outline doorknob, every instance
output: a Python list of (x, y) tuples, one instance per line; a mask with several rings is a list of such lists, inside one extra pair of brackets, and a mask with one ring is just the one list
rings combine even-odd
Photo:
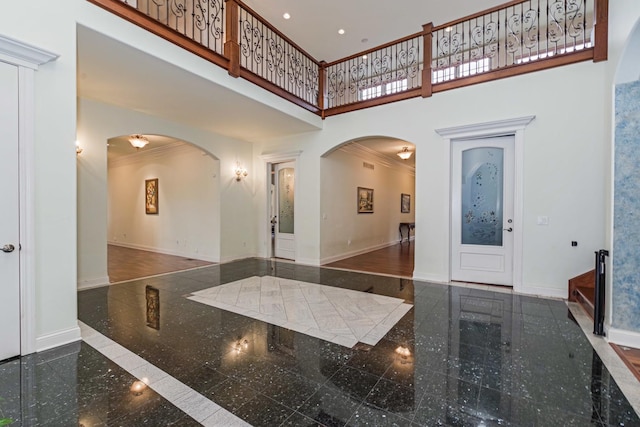
[(6, 253), (9, 253), (14, 251), (15, 249), (14, 245), (10, 244), (5, 244), (2, 248), (1, 250)]
[(502, 230), (505, 230), (503, 231), (511, 232), (514, 230), (512, 229), (514, 228), (510, 227)]

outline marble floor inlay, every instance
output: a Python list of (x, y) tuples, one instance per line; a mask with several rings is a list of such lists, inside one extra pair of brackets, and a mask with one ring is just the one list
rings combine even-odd
[[(534, 297), (477, 285), (453, 286), (253, 258), (78, 292), (78, 314), (84, 340), (0, 363), (0, 420), (10, 419), (15, 426), (171, 426), (338, 427), (385, 426), (430, 427), (536, 427), (563, 426), (623, 427), (640, 426), (640, 384), (602, 337), (593, 337), (591, 321), (578, 308), (561, 300)], [(399, 321), (387, 317), (391, 328), (375, 345), (346, 346), (287, 328), (293, 318), (305, 319), (307, 329), (330, 325), (332, 333), (371, 334), (364, 329), (354, 332), (349, 326), (352, 311), (362, 310), (372, 317), (375, 305), (360, 305), (351, 298), (390, 297), (398, 307), (413, 305)], [(207, 305), (185, 296), (202, 297), (216, 291), (229, 307), (239, 300), (249, 301), (256, 314), (262, 309), (287, 327), (215, 306)], [(290, 314), (284, 301), (292, 298), (340, 314), (340, 320), (314, 317), (309, 307), (298, 307)], [(340, 288), (346, 291), (336, 303), (332, 293)], [(280, 283), (283, 305), (278, 305), (276, 282)], [(141, 394), (136, 389), (141, 380), (147, 386)]]
[(351, 348), (359, 342), (370, 345), (376, 345), (389, 331), (414, 305), (404, 303), (403, 299), (293, 280), (269, 276), (253, 276), (248, 278), (191, 293), (188, 299), (259, 320)]

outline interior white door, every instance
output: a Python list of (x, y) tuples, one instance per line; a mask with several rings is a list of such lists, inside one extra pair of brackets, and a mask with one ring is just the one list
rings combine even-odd
[(275, 257), (280, 258), (295, 260), (295, 214), (294, 210), (295, 194), (295, 163), (290, 162), (277, 164), (275, 168), (276, 192), (276, 202), (277, 208), (275, 222)]
[(0, 300), (2, 304), (0, 311), (0, 360), (19, 355), (20, 351), (20, 296), (19, 273), (19, 194), (18, 167), (19, 162), (18, 149), (18, 68), (0, 61), (0, 199), (2, 203), (0, 210)]
[(451, 279), (457, 281), (472, 282), (513, 286), (513, 229), (518, 225), (513, 223), (514, 205), (514, 152), (515, 136), (508, 136), (469, 140), (457, 140), (452, 143), (451, 245)]

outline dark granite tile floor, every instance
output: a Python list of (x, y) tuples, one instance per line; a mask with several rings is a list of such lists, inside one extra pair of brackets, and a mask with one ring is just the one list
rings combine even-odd
[[(256, 426), (540, 426), (640, 426), (640, 420), (562, 301), (516, 295), (254, 259), (78, 292), (79, 319), (153, 364), (247, 422)], [(15, 426), (124, 426), (199, 425), (151, 389), (138, 396), (129, 391), (136, 378), (83, 342), (0, 363), (0, 417), (12, 418)], [(270, 275), (402, 298), (415, 305), (376, 346), (358, 345), (351, 349), (185, 299), (188, 293), (256, 275)], [(148, 310), (147, 285), (159, 290), (158, 310)], [(400, 348), (409, 349), (403, 356)]]

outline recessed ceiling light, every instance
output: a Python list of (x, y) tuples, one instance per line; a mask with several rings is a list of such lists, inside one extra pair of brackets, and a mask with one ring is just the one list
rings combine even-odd
[(345, 34), (345, 30), (344, 29), (340, 29), (339, 28), (338, 33), (341, 35)]
[(291, 15), (290, 14), (285, 12), (283, 15), (283, 17), (286, 21), (287, 20), (291, 18)]
[(362, 59), (367, 59), (367, 55), (366, 54), (362, 56)]
[(446, 27), (445, 30), (446, 32), (450, 32), (452, 31), (452, 27)]

